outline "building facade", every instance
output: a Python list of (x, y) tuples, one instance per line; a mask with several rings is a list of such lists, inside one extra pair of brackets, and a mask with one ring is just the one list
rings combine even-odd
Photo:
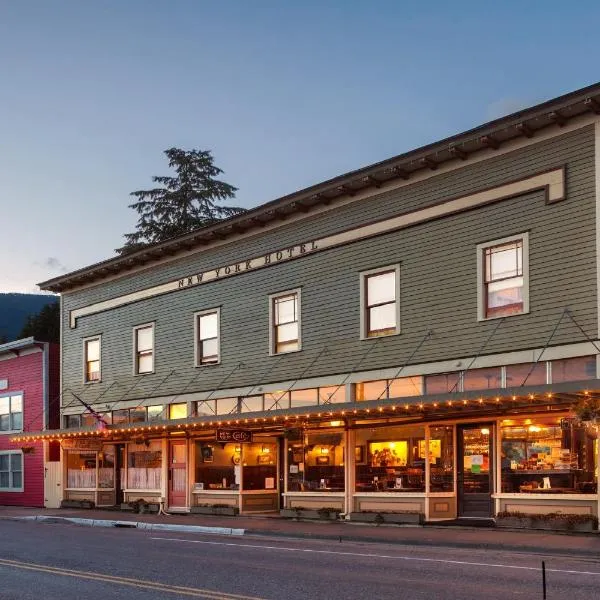
[(29, 440), (17, 446), (10, 441), (12, 437), (30, 431), (36, 432), (58, 427), (59, 421), (59, 348), (57, 344), (39, 342), (31, 337), (0, 345), (0, 505), (11, 505), (41, 507), (46, 506), (45, 481), (45, 462), (51, 463), (60, 459), (60, 449), (56, 442), (53, 444)]
[(234, 506), (243, 512), (332, 507), (347, 515), (364, 511), (419, 512), (427, 519), (490, 518), (500, 511), (598, 513), (598, 444), (595, 429), (574, 419), (571, 406), (600, 392), (598, 263), (600, 166), (600, 85), (582, 90), (285, 197), (197, 232), (45, 282), (41, 288), (62, 293), (61, 430), (36, 437), (62, 441), (65, 498), (112, 505), (140, 500), (161, 501), (172, 511), (216, 504)]

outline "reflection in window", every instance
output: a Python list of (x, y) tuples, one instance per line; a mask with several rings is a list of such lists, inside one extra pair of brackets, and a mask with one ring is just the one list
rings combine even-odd
[(266, 441), (262, 442), (243, 444), (243, 467), (242, 471), (243, 483), (243, 490), (275, 490), (278, 488), (277, 469), (277, 444)]
[(318, 391), (315, 387), (314, 389), (294, 390), (290, 393), (291, 399), (291, 408), (296, 408), (306, 406), (317, 405), (318, 401)]
[(547, 382), (547, 371), (545, 362), (538, 362), (534, 368), (534, 363), (526, 363), (506, 366), (506, 387), (511, 388), (523, 386), (538, 385), (545, 385)]
[(235, 467), (241, 464), (242, 445), (234, 443), (219, 444), (207, 442), (196, 442), (195, 447), (196, 460), (195, 483), (196, 489), (239, 489), (240, 481), (240, 469)]
[(235, 414), (240, 412), (239, 405), (239, 399), (236, 397), (232, 398), (219, 398), (217, 401), (217, 415)]
[(84, 373), (84, 379), (87, 383), (100, 380), (100, 338), (95, 338), (84, 341), (84, 362), (85, 366)]
[(199, 365), (210, 364), (215, 364), (219, 362), (219, 311), (215, 310), (197, 315), (197, 359)]
[(253, 396), (245, 397), (241, 398), (241, 413), (250, 412), (263, 412), (263, 398), (262, 394), (257, 396)]
[(18, 395), (6, 396), (0, 397), (0, 431), (11, 431), (22, 430), (23, 426), (23, 416), (22, 395)]
[(364, 318), (365, 330), (362, 334), (366, 337), (373, 337), (398, 333), (399, 328), (397, 304), (397, 270), (393, 268), (384, 271), (363, 275), (362, 283), (364, 296), (363, 300), (365, 313)]
[(290, 397), (289, 392), (285, 391), (277, 391), (279, 392), (265, 393), (264, 396), (264, 410), (278, 410), (282, 409), (289, 408), (290, 404)]
[(216, 404), (217, 400), (206, 400), (204, 401), (198, 401), (196, 404), (196, 416), (213, 416), (217, 413)]
[(454, 487), (454, 463), (453, 426), (432, 426), (430, 429), (429, 452), (430, 470), (430, 491), (435, 492), (440, 492), (453, 491)]
[(165, 419), (166, 415), (165, 414), (165, 405), (154, 405), (147, 407), (147, 415), (148, 421), (155, 421)]
[(23, 461), (21, 451), (0, 451), (0, 489), (14, 491), (22, 491), (23, 487)]
[(484, 285), (485, 317), (498, 317), (521, 313), (524, 309), (523, 296), (524, 279), (523, 274), (523, 240), (519, 239), (507, 243), (488, 247), (484, 249)]
[(559, 360), (552, 361), (552, 382), (556, 383), (574, 381), (583, 381), (596, 378), (596, 356), (588, 356), (582, 357)]
[(469, 391), (482, 390), (497, 389), (502, 387), (501, 367), (493, 367), (491, 368), (485, 368), (473, 369), (463, 372), (463, 391)]
[(425, 391), (426, 395), (451, 393), (460, 391), (459, 385), (460, 381), (460, 373), (455, 372), (447, 373), (433, 375), (425, 375)]
[(154, 349), (154, 325), (148, 325), (135, 328), (134, 333), (135, 374), (151, 373), (154, 369), (153, 353)]
[(169, 419), (183, 419), (188, 416), (187, 405), (186, 403), (178, 403), (174, 404), (169, 404)]
[(275, 354), (296, 351), (300, 349), (299, 305), (299, 292), (294, 292), (271, 298), (272, 340), (273, 346), (271, 351)]
[(345, 386), (343, 385), (336, 386), (322, 387), (318, 389), (319, 399), (319, 404), (328, 404), (343, 403), (346, 401), (345, 394)]

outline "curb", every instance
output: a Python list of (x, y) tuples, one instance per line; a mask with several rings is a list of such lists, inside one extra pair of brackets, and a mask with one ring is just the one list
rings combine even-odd
[(64, 517), (33, 515), (35, 516), (14, 517), (10, 517), (9, 520), (22, 521), (32, 521), (46, 523), (68, 523), (86, 527), (121, 528), (135, 528), (150, 531), (170, 531), (231, 536), (242, 536), (246, 533), (244, 529), (235, 528), (202, 526), (167, 524), (161, 524), (131, 521), (107, 520), (100, 520), (70, 517)]

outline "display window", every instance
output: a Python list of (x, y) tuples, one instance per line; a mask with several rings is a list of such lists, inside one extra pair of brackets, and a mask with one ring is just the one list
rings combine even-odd
[(571, 418), (550, 416), (525, 419), (505, 420), (501, 422), (501, 457), (502, 493), (550, 493), (554, 494), (597, 493), (595, 442), (597, 435), (594, 429)]
[(115, 450), (114, 446), (105, 446), (102, 451), (98, 453), (98, 488), (110, 489), (114, 488), (115, 466)]
[(277, 490), (277, 483), (278, 479), (277, 470), (277, 444), (269, 440), (265, 440), (252, 443), (244, 444), (242, 456), (242, 478), (243, 476), (242, 488), (244, 491), (255, 490)]
[(127, 486), (122, 486), (131, 489), (144, 489), (153, 490), (161, 488), (162, 463), (162, 447), (160, 439), (145, 443), (128, 445), (127, 472)]
[(345, 488), (344, 459), (345, 455), (343, 432), (304, 432), (295, 439), (288, 439), (288, 491), (293, 492), (301, 491), (322, 492), (343, 492)]
[(429, 451), (430, 473), (430, 492), (454, 492), (454, 426), (433, 426), (430, 428)]
[(96, 452), (89, 452), (67, 451), (67, 487), (73, 489), (96, 489)]
[(355, 452), (356, 492), (425, 492), (425, 430), (423, 426), (407, 426), (405, 427), (388, 427), (361, 429), (357, 431)]
[(195, 445), (195, 488), (204, 490), (225, 489), (238, 490), (240, 486), (241, 474), (241, 461), (242, 445), (235, 443), (224, 443), (197, 441)]

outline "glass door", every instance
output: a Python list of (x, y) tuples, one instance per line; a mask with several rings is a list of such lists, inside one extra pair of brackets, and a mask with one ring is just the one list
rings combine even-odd
[(458, 485), (459, 517), (484, 518), (491, 518), (492, 514), (493, 470), (493, 446), (494, 428), (493, 424), (483, 424), (460, 425), (457, 430), (458, 446)]
[(170, 442), (168, 493), (169, 491), (168, 502), (169, 508), (182, 507), (186, 507), (187, 503), (187, 479), (186, 475), (187, 471), (187, 462), (186, 458), (187, 452), (187, 444), (185, 440)]

